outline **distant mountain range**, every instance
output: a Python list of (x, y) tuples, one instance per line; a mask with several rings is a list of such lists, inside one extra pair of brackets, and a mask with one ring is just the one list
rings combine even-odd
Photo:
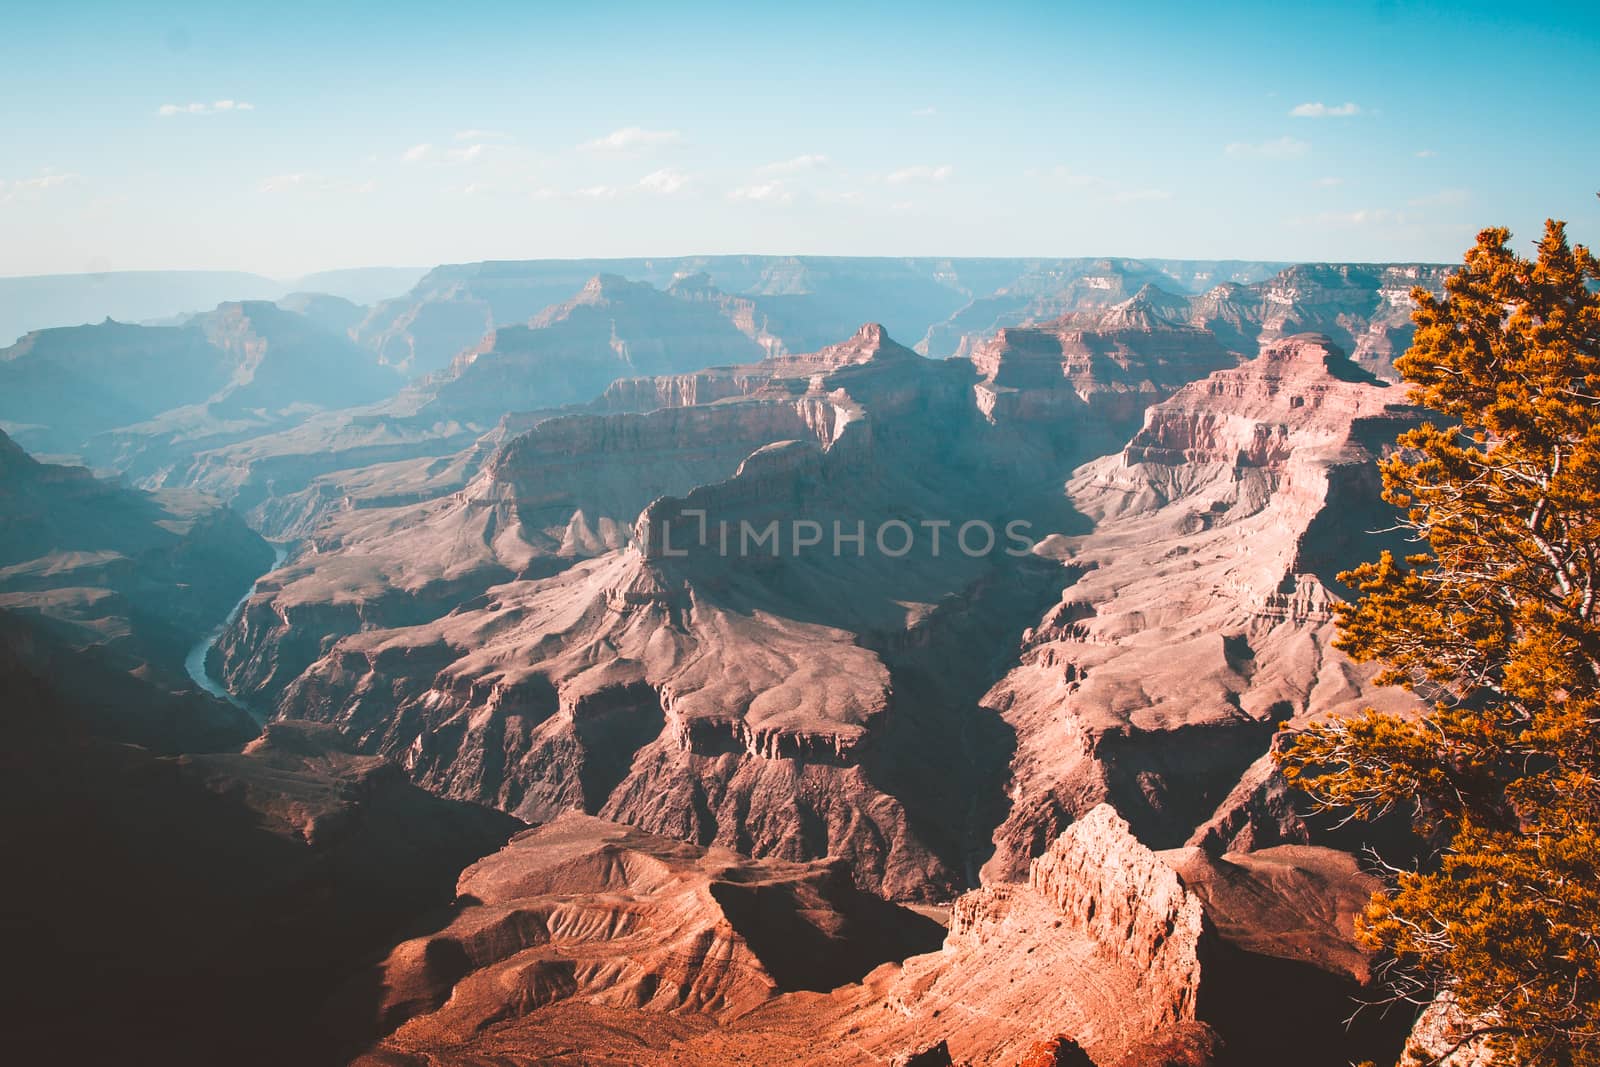
[(298, 291), (328, 293), (361, 304), (373, 303), (405, 291), (425, 273), (421, 268), (377, 267), (319, 272), (291, 280), (275, 280), (258, 274), (228, 271), (119, 271), (98, 273), (0, 277), (0, 345), (7, 344), (30, 331), (113, 319), (130, 323), (160, 321), (211, 308), (224, 301), (275, 300)]

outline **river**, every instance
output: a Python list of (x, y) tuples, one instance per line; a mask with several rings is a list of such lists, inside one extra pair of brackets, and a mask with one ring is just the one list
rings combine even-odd
[[(259, 722), (264, 721), (263, 717), (229, 691), (219, 682), (210, 676), (207, 670), (207, 659), (210, 650), (226, 628), (257, 588), (258, 581), (252, 585), (227, 614), (217, 627), (196, 644), (186, 657), (185, 664), (188, 675), (200, 689), (245, 711)], [(274, 551), (274, 560), (267, 573), (278, 569), (287, 558), (289, 547), (287, 543), (270, 542)]]

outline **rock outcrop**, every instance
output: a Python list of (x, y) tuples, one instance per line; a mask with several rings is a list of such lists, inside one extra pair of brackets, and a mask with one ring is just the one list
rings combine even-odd
[(998, 329), (1036, 326), (1066, 317), (1080, 328), (1102, 330), (1161, 325), (1202, 329), (1240, 358), (1254, 357), (1262, 346), (1295, 334), (1313, 332), (1328, 335), (1362, 368), (1392, 380), (1394, 359), (1410, 344), (1413, 287), (1440, 292), (1450, 267), (1421, 264), (1367, 265), (1301, 263), (1274, 273), (1261, 264), (1218, 264), (1213, 271), (1184, 270), (1168, 264), (1162, 271), (1138, 262), (1108, 260), (1087, 274), (1044, 275), (976, 301), (930, 331), (920, 349), (934, 355), (976, 353)]
[(540, 311), (523, 326), (497, 327), (459, 355), (423, 389), (429, 410), (461, 416), (486, 411), (490, 420), (507, 411), (544, 409), (592, 399), (616, 378), (685, 372), (708, 366), (748, 362), (767, 354), (762, 345), (740, 330), (719, 305), (703, 299), (682, 298), (642, 283), (603, 273), (589, 280), (573, 298)]
[(933, 946), (941, 933), (937, 923), (857, 890), (840, 864), (757, 863), (721, 849), (706, 850), (577, 814), (522, 834), (463, 873), (456, 889), (461, 904), (447, 927), (398, 946), (382, 965), (384, 997), (377, 1014), (385, 1029), (396, 1028), (383, 1044), (385, 1052), (443, 1054), (471, 1051), (487, 1034), (508, 1026), (540, 1030), (537, 1016), (547, 1008), (576, 1004), (630, 1012), (669, 1013), (715, 1023), (729, 1022), (787, 991), (826, 991), (859, 979), (874, 967)]
[[(1400, 1035), (1338, 1037), (1344, 1017), (1317, 1003), (1286, 1010), (1313, 985), (1288, 967), (1310, 963), (1313, 975), (1343, 975), (1353, 901), (1369, 883), (1325, 849), (1276, 854), (1241, 868), (1190, 852), (1161, 856), (1142, 847), (1111, 808), (1100, 806), (1035, 859), (1028, 881), (979, 889), (956, 900), (941, 948), (897, 961), (888, 957), (938, 928), (847, 888), (827, 866), (756, 863), (575, 816), (521, 836), (462, 876), (460, 905), (447, 927), (399, 945), (384, 964), (384, 1026), (397, 1028), (358, 1062), (373, 1067), (448, 1062), (561, 1062), (565, 1054), (644, 1065), (779, 1062), (806, 1065), (918, 1064), (1217, 1065), (1258, 1063), (1272, 1044), (1251, 1039), (1257, 1030), (1282, 1043), (1287, 1024), (1318, 1044), (1303, 1049), (1305, 1063), (1344, 1065), (1352, 1055), (1395, 1054)], [(1288, 1024), (1251, 1016), (1251, 1006), (1289, 1014)], [(1265, 932), (1242, 921), (1259, 908), (1271, 917)], [(790, 970), (803, 957), (813, 960), (806, 975)], [(808, 945), (831, 946), (825, 955), (802, 951)]]
[[(1150, 410), (1122, 454), (1085, 464), (1067, 486), (1074, 503), (1095, 523), (1091, 535), (1050, 544), (1082, 574), (1025, 639), (1021, 662), (984, 699), (1017, 731), (1010, 816), (997, 833), (991, 876), (1013, 877), (1078, 814), (1110, 798), (1145, 840), (1163, 847), (1180, 844), (1211, 818), (1215, 846), (1304, 840), (1288, 814), (1274, 805), (1270, 764), (1248, 790), (1234, 791), (1266, 752), (1278, 723), (1373, 704), (1412, 707), (1407, 694), (1375, 691), (1366, 672), (1330, 650), (1335, 573), (1376, 549), (1351, 531), (1391, 526), (1377, 501), (1372, 441), (1390, 441), (1411, 416), (1395, 393), (1352, 365), (1325, 339), (1295, 336), (1271, 346), (1257, 359), (1190, 384)], [(1336, 509), (1343, 538), (1325, 537), (1319, 518)]]
[(1496, 1067), (1505, 1061), (1494, 1052), (1487, 1035), (1477, 1036), (1482, 1023), (1469, 1017), (1460, 1007), (1453, 995), (1443, 992), (1424, 1008), (1410, 1033), (1405, 1053), (1401, 1058), (1399, 1067)]

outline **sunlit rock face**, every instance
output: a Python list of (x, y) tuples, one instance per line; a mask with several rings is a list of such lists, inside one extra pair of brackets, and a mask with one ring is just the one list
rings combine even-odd
[(1306, 832), (1288, 805), (1269, 799), (1279, 785), (1263, 759), (1278, 724), (1370, 705), (1412, 707), (1407, 695), (1373, 688), (1370, 674), (1332, 651), (1334, 575), (1376, 549), (1363, 532), (1390, 525), (1378, 499), (1374, 463), (1381, 446), (1415, 418), (1398, 393), (1354, 366), (1325, 337), (1299, 336), (1274, 343), (1255, 359), (1191, 383), (1151, 409), (1123, 451), (1081, 466), (1067, 485), (1067, 494), (1095, 526), (1090, 534), (1051, 545), (1083, 574), (1025, 638), (1020, 661), (984, 698), (1017, 732), (1010, 809), (986, 872), (997, 878), (1018, 878), (1032, 856), (1084, 810), (1110, 799), (1144, 839), (1166, 848), (1199, 833), (1218, 847), (1303, 840)]

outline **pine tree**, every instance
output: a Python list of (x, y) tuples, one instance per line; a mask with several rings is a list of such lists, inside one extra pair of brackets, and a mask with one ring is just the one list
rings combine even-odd
[(1357, 924), (1363, 940), (1389, 958), (1399, 994), (1421, 1000), (1448, 990), (1478, 1025), (1477, 1038), (1506, 1062), (1600, 1065), (1600, 591), (1600, 300), (1593, 288), (1600, 266), (1586, 248), (1568, 246), (1563, 223), (1550, 221), (1533, 261), (1514, 254), (1505, 228), (1484, 230), (1439, 299), (1418, 289), (1415, 340), (1395, 366), (1437, 420), (1400, 436), (1400, 448), (1382, 467), (1385, 499), (1398, 507), (1421, 552), (1401, 560), (1388, 553), (1339, 577), (1361, 595), (1340, 609), (1340, 647), (1357, 660), (1382, 662), (1381, 681), (1410, 686), (1433, 703), (1430, 712), (1414, 717), (1375, 713), (1321, 722), (1293, 738), (1282, 759), (1284, 774), (1320, 808), (1368, 819), (1403, 809), (1435, 850), (1429, 863), (1398, 873)]

